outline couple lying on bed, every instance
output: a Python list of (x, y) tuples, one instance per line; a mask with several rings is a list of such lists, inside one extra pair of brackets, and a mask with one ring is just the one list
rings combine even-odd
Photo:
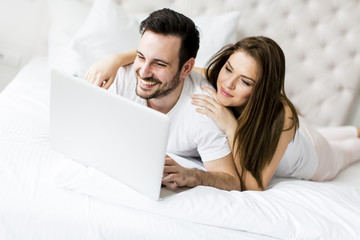
[(332, 179), (344, 168), (354, 162), (360, 160), (360, 129), (351, 126), (325, 129), (320, 132), (313, 129), (299, 116), (284, 91), (285, 58), (281, 48), (272, 39), (265, 37), (249, 37), (223, 48), (212, 57), (206, 70), (198, 69), (208, 81), (199, 73), (192, 71), (199, 46), (199, 34), (192, 20), (183, 15), (168, 9), (163, 9), (154, 12), (140, 24), (141, 39), (137, 51), (111, 55), (91, 66), (85, 77), (87, 81), (107, 89), (113, 84), (112, 88), (116, 88), (117, 93), (168, 115), (171, 122), (167, 151), (186, 157), (200, 156), (206, 171), (196, 169), (184, 168), (166, 155), (163, 182), (169, 189), (184, 186), (193, 187), (199, 185), (205, 185), (227, 190), (264, 190), (273, 176), (288, 177), (324, 181)]

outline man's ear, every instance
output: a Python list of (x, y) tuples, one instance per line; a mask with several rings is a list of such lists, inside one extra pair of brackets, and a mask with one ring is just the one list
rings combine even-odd
[(185, 78), (189, 75), (193, 68), (195, 63), (195, 59), (193, 58), (191, 58), (185, 62), (181, 70), (181, 76), (179, 77), (184, 78)]

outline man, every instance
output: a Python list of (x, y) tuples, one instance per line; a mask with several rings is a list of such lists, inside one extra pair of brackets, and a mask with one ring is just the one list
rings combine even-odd
[[(120, 68), (116, 77), (115, 84), (117, 93), (132, 100), (168, 115), (171, 120), (167, 152), (184, 157), (201, 157), (207, 171), (186, 168), (182, 167), (167, 155), (165, 161), (163, 183), (170, 189), (183, 186), (194, 187), (198, 185), (205, 185), (227, 190), (240, 190), (240, 182), (225, 135), (220, 131), (211, 119), (196, 112), (191, 103), (191, 96), (196, 93), (202, 93), (201, 85), (210, 85), (201, 75), (192, 71), (199, 46), (199, 34), (193, 21), (185, 16), (169, 9), (163, 9), (154, 12), (140, 24), (141, 38), (134, 63)], [(87, 77), (88, 81), (93, 81)], [(146, 124), (146, 118), (143, 123)]]

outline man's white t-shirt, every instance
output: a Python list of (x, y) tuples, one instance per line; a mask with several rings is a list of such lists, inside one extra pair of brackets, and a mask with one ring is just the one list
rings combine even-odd
[[(185, 80), (180, 98), (174, 107), (167, 114), (170, 118), (170, 123), (169, 136), (167, 148), (167, 152), (187, 158), (196, 158), (200, 157), (203, 162), (215, 160), (226, 156), (231, 153), (226, 136), (216, 125), (211, 118), (196, 111), (196, 107), (191, 102), (191, 96), (195, 94), (208, 94), (200, 88), (203, 86), (211, 86), (205, 78), (193, 70)], [(141, 104), (147, 106), (147, 101), (136, 94), (136, 84), (137, 82), (132, 64), (119, 69), (114, 83), (112, 87), (114, 91), (118, 94)], [(146, 124), (146, 119), (143, 123)]]

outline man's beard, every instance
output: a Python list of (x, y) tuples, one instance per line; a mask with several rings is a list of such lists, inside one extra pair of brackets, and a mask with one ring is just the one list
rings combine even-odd
[(136, 94), (140, 97), (147, 100), (154, 98), (160, 98), (166, 96), (176, 89), (180, 84), (180, 71), (178, 71), (172, 79), (167, 83), (161, 86), (154, 92), (150, 94), (146, 94), (146, 92), (142, 94), (139, 94), (138, 89), (139, 82), (138, 84), (139, 79), (142, 79), (146, 81), (155, 81), (155, 82), (163, 84), (159, 79), (153, 77), (143, 78), (140, 77), (138, 71), (135, 72), (137, 81), (136, 90)]

